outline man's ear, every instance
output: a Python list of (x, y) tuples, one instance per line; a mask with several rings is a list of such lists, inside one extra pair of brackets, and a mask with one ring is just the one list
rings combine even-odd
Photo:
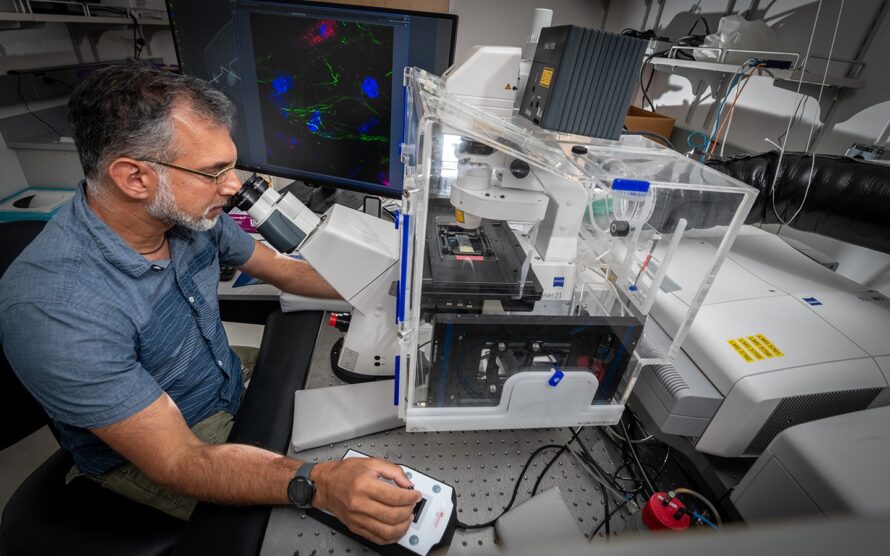
[(157, 174), (149, 164), (127, 157), (120, 157), (112, 161), (108, 166), (107, 174), (114, 185), (125, 197), (135, 200), (144, 200), (149, 198), (157, 183)]

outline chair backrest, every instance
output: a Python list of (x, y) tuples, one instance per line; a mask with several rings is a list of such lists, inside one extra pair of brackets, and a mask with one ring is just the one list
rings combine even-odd
[[(0, 348), (0, 424), (0, 450), (5, 448), (28, 436), (49, 422), (47, 415), (21, 383), (13, 372), (4, 352)], [(16, 221), (0, 223), (0, 258), (0, 278), (12, 262), (43, 229), (46, 221)]]

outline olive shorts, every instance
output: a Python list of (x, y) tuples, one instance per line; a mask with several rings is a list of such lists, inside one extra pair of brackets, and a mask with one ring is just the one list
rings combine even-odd
[[(179, 519), (188, 520), (197, 503), (195, 499), (175, 493), (155, 483), (130, 462), (98, 476), (89, 476), (80, 471), (77, 466), (73, 466), (66, 476), (66, 484), (79, 477), (86, 477), (106, 488), (133, 501), (150, 506)], [(226, 442), (234, 422), (234, 415), (221, 411), (197, 423), (191, 429), (196, 437), (209, 444), (220, 444)], [(249, 381), (257, 355), (257, 349), (233, 346), (233, 350), (238, 354), (242, 362), (242, 378), (246, 386)]]

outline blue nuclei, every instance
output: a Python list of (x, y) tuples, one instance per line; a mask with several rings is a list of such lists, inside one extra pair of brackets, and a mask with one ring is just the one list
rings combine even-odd
[(369, 76), (365, 78), (362, 82), (361, 88), (363, 93), (367, 96), (372, 99), (379, 97), (379, 87), (377, 81), (373, 78)]
[(320, 113), (318, 110), (314, 111), (312, 116), (307, 122), (307, 126), (311, 132), (317, 132), (322, 125), (322, 121)]
[(284, 75), (280, 75), (274, 78), (272, 82), (272, 85), (275, 91), (275, 96), (279, 96), (287, 92), (294, 84), (292, 75)]
[(368, 120), (364, 122), (359, 126), (358, 131), (363, 135), (367, 134), (373, 128), (380, 122), (375, 116), (371, 116)]

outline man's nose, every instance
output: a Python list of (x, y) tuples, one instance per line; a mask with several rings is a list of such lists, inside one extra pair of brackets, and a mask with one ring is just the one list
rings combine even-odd
[(226, 176), (220, 186), (220, 194), (224, 196), (232, 196), (240, 189), (242, 185), (240, 180), (234, 171), (230, 171)]

